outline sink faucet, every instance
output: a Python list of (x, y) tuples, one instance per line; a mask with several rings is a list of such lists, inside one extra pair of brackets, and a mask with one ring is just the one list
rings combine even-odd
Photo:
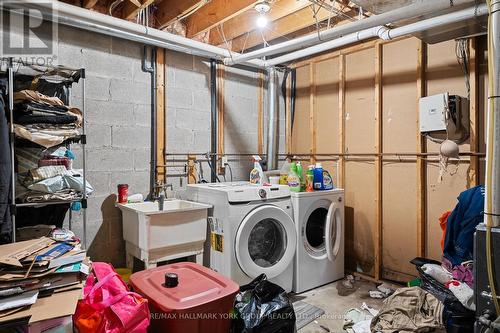
[(163, 211), (164, 207), (165, 196), (162, 193), (158, 198), (158, 207), (159, 211)]
[(164, 194), (164, 198), (168, 198), (167, 190), (169, 187), (172, 192), (173, 190), (173, 184), (156, 184), (154, 188), (154, 200), (158, 200), (161, 193), (162, 191)]

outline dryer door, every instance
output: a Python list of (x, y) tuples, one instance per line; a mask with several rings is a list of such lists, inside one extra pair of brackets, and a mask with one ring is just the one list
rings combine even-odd
[(339, 252), (342, 245), (342, 214), (341, 212), (342, 206), (339, 202), (335, 201), (330, 204), (326, 220), (325, 237), (325, 245), (328, 259), (331, 261), (335, 260)]
[(276, 206), (268, 205), (264, 205), (255, 209), (248, 214), (241, 223), (236, 234), (235, 252), (238, 263), (243, 272), (251, 278), (254, 278), (263, 273), (270, 279), (279, 275), (291, 264), (296, 250), (296, 233), (294, 223), (291, 217), (284, 211)]

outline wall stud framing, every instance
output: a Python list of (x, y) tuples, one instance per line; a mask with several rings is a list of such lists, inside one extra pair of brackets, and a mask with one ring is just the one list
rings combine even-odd
[(257, 102), (258, 122), (257, 126), (258, 134), (258, 152), (259, 156), (262, 156), (264, 152), (264, 95), (264, 75), (260, 70), (257, 75), (258, 87), (258, 104)]
[(383, 163), (381, 154), (383, 153), (383, 105), (382, 86), (383, 64), (383, 48), (382, 44), (378, 43), (375, 46), (375, 56), (374, 60), (375, 68), (375, 122), (375, 149), (378, 155), (375, 157), (376, 187), (376, 223), (375, 246), (375, 259), (374, 276), (376, 280), (381, 279), (382, 273), (382, 254), (383, 230), (382, 231), (383, 222)]
[(310, 156), (310, 163), (314, 164), (316, 161), (317, 133), (316, 128), (316, 72), (315, 74), (316, 69), (316, 65), (313, 61), (309, 67), (310, 92), (309, 101), (309, 119), (311, 139)]
[[(479, 152), (479, 137), (478, 137), (480, 129), (479, 122), (479, 97), (478, 90), (479, 90), (477, 48), (477, 43), (476, 38), (471, 38), (469, 41), (469, 57), (470, 91), (470, 108), (469, 112), (470, 114), (470, 151), (475, 153)], [(473, 154), (470, 158), (469, 179), (469, 186), (472, 187), (479, 184), (479, 172), (480, 168), (479, 163), (479, 156)]]
[(157, 82), (157, 89), (156, 93), (157, 99), (157, 107), (156, 111), (157, 115), (157, 123), (156, 127), (157, 135), (157, 163), (158, 167), (156, 168), (157, 176), (157, 182), (166, 183), (166, 160), (165, 156), (166, 152), (166, 110), (166, 96), (165, 94), (166, 78), (165, 74), (166, 70), (165, 60), (166, 50), (164, 49), (158, 48), (156, 52), (157, 70), (156, 76)]
[(345, 57), (342, 53), (339, 56), (339, 99), (338, 97), (339, 105), (339, 150), (340, 154), (338, 162), (339, 177), (338, 181), (340, 189), (345, 187), (345, 158), (343, 154), (345, 153), (345, 80), (346, 68)]
[(225, 69), (225, 65), (218, 63), (216, 72), (217, 88), (217, 120), (218, 124), (217, 129), (218, 129), (217, 138), (217, 171), (220, 175), (224, 173), (224, 166), (220, 165), (220, 161), (223, 154), (225, 150), (224, 139), (224, 108), (225, 104), (224, 95)]

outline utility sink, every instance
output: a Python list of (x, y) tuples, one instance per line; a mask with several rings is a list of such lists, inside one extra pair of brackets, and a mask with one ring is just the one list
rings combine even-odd
[(178, 251), (193, 248), (203, 248), (203, 244), (206, 239), (208, 210), (212, 207), (206, 204), (176, 199), (165, 200), (163, 210), (159, 210), (158, 202), (128, 203), (130, 204), (117, 204), (117, 207), (122, 211), (123, 223), (123, 237), (127, 244), (127, 248), (134, 248), (136, 252), (149, 252), (153, 251), (165, 253)]

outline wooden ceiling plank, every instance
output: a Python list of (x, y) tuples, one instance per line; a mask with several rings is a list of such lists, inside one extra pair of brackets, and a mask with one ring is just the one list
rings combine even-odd
[(155, 0), (139, 0), (140, 6), (136, 6), (136, 0), (126, 0), (125, 4), (123, 5), (122, 16), (123, 19), (128, 20), (135, 18), (139, 12), (141, 10), (147, 7), (152, 4)]
[(181, 0), (183, 1), (175, 0), (164, 0), (158, 4), (155, 12), (159, 27), (164, 27), (172, 23), (180, 16), (196, 8), (200, 3), (205, 2), (205, 0)]
[[(255, 30), (236, 38), (232, 40), (232, 50), (238, 52), (248, 49), (263, 43), (263, 36), (267, 42), (280, 37), (289, 35), (307, 28), (312, 27), (318, 22), (326, 20), (330, 15), (329, 11), (323, 8), (317, 9), (316, 20), (313, 16), (313, 13), (310, 7), (306, 7), (280, 19), (270, 23), (268, 28), (262, 30), (262, 34), (260, 30)], [(345, 13), (349, 15), (355, 15), (354, 9), (347, 7)], [(349, 21), (344, 20), (338, 24), (348, 23)]]
[[(255, 29), (256, 27), (256, 21), (259, 15), (253, 8), (252, 8), (239, 15), (223, 23), (223, 25), (213, 28), (210, 34), (210, 44), (217, 45), (224, 43), (223, 34), (227, 41), (235, 38)], [(310, 5), (310, 0), (279, 0), (273, 3), (272, 3), (270, 12), (265, 15), (269, 22), (271, 22), (291, 14)]]
[(252, 0), (213, 0), (190, 16), (186, 20), (187, 37), (190, 38), (206, 31), (222, 23), (227, 21), (253, 7), (258, 1)]
[(91, 9), (94, 8), (98, 1), (99, 0), (84, 0), (83, 3), (83, 7), (87, 9)]

